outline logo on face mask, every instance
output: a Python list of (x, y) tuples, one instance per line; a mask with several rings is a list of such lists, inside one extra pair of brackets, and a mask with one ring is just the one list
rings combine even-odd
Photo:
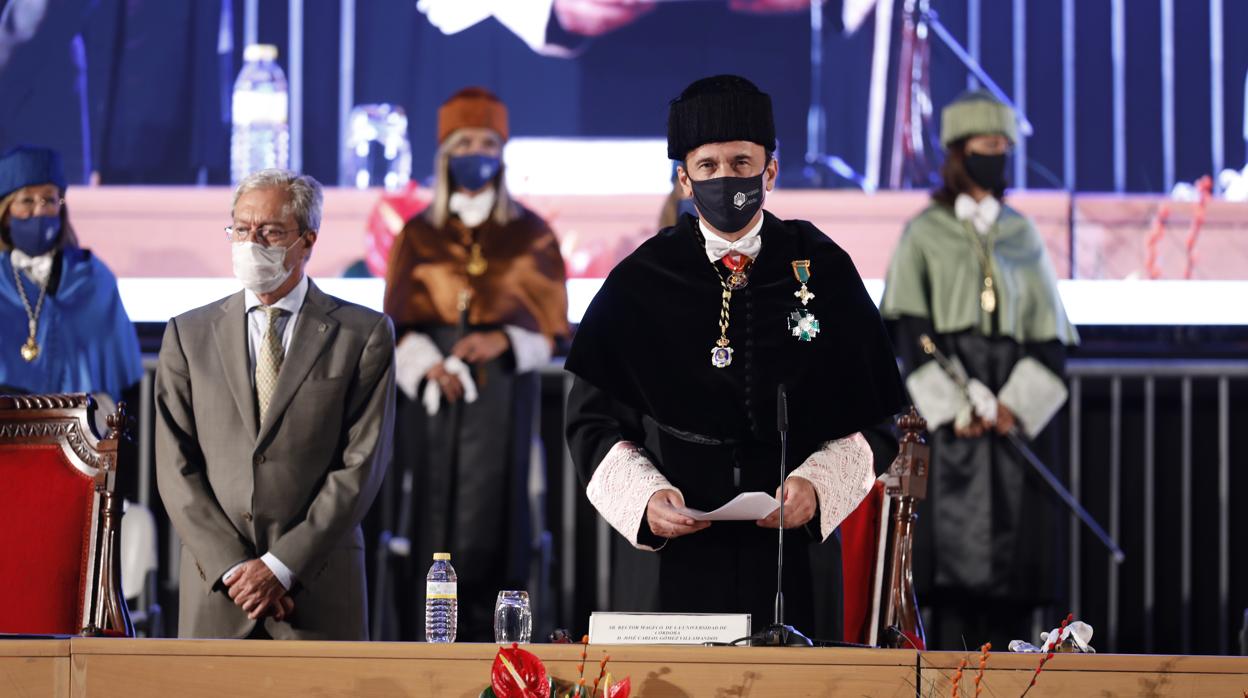
[(449, 161), (449, 171), (455, 184), (471, 191), (478, 191), (491, 182), (501, 169), (501, 162), (499, 158), (491, 156), (478, 154), (452, 156)]
[(747, 195), (743, 192), (737, 192), (733, 199), (733, 206), (739, 210), (745, 205), (747, 201)]

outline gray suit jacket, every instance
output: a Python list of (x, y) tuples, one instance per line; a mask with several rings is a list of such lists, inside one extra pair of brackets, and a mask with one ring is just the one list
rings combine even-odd
[(233, 565), (271, 551), (298, 579), (294, 588), (295, 612), (285, 623), (266, 618), (265, 629), (277, 639), (367, 640), (364, 541), (359, 525), (375, 496), (390, 458), (394, 417), (394, 331), (388, 316), (333, 298), (310, 283), (265, 421), (257, 424), (257, 405), (249, 365), (243, 292), (171, 319), (164, 335), (156, 377), (158, 491), (183, 543), (180, 580), (179, 637), (246, 637), (255, 626), (220, 587), (219, 579)]

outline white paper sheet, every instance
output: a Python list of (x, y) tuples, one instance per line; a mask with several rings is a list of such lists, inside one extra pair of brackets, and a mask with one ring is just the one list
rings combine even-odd
[(711, 512), (704, 512), (696, 509), (684, 508), (680, 509), (681, 513), (699, 521), (717, 521), (756, 520), (764, 518), (775, 510), (779, 508), (779, 503), (772, 495), (762, 492), (746, 492), (738, 495), (727, 503)]

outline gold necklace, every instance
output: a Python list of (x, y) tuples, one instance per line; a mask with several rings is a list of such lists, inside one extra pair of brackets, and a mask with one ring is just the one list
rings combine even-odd
[[(711, 362), (714, 367), (723, 369), (731, 365), (734, 350), (730, 345), (727, 335), (730, 319), (730, 306), (733, 290), (743, 288), (748, 282), (745, 272), (751, 262), (742, 260), (738, 268), (726, 281), (714, 261), (710, 263), (721, 286), (721, 303), (719, 323), (720, 335), (711, 349)], [(704, 249), (705, 239), (699, 230), (698, 235)], [(746, 260), (750, 258), (743, 256)]]
[(972, 224), (968, 222), (963, 225), (972, 237), (974, 246), (981, 263), (983, 275), (983, 283), (980, 295), (981, 307), (987, 314), (993, 314), (997, 306), (997, 301), (995, 287), (991, 271), (991, 252), (993, 244), (991, 238), (993, 231), (988, 232), (985, 241), (981, 241), (980, 236), (973, 228)]
[(719, 321), (720, 335), (711, 350), (711, 364), (717, 368), (727, 368), (732, 361), (733, 348), (729, 346), (729, 341), (727, 335), (730, 317), (730, 304), (732, 296), (732, 289), (716, 268), (716, 273), (722, 288), (720, 317)]
[(40, 354), (40, 348), (36, 340), (38, 325), (38, 320), (46, 294), (47, 284), (40, 285), (40, 294), (34, 309), (32, 310), (17, 268), (9, 259), (13, 270), (16, 287), (28, 319), (28, 338), (19, 351), (23, 359), (28, 362), (34, 362)]

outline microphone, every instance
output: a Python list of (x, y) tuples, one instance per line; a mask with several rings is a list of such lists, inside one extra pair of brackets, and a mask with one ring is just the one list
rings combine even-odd
[(777, 391), (777, 429), (780, 435), (781, 444), (780, 473), (779, 539), (778, 544), (777, 579), (777, 589), (774, 610), (774, 616), (773, 625), (778, 626), (784, 626), (782, 585), (783, 573), (783, 557), (785, 497), (788, 423), (787, 394), (784, 384), (779, 384)]
[(774, 621), (772, 625), (751, 637), (751, 645), (774, 646), (791, 646), (810, 647), (813, 643), (798, 630), (784, 623), (783, 576), (783, 554), (787, 450), (789, 421), (788, 417), (787, 394), (785, 386), (780, 384), (777, 390), (777, 427), (780, 437), (780, 488), (777, 573), (777, 589), (774, 608)]

